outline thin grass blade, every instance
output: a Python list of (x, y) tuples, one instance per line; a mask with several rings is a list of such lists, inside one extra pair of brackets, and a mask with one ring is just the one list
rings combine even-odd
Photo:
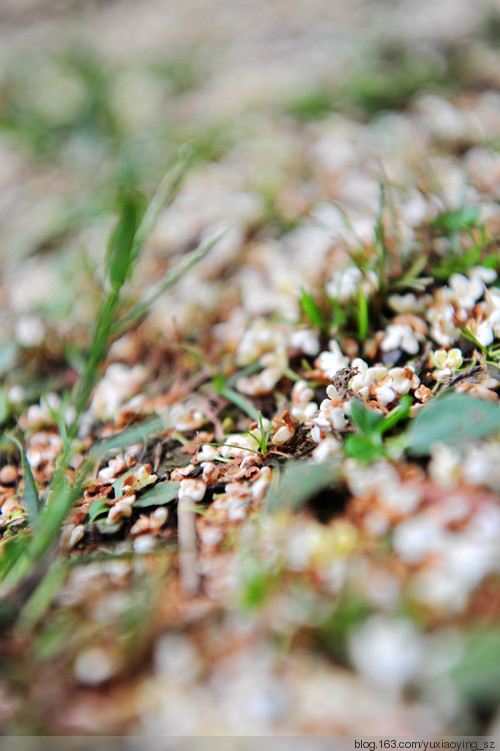
[(168, 272), (162, 280), (154, 286), (150, 292), (141, 300), (131, 307), (128, 313), (113, 326), (112, 333), (113, 337), (119, 337), (135, 325), (148, 314), (151, 308), (158, 299), (182, 279), (188, 271), (202, 260), (221, 238), (224, 233), (219, 233), (208, 241), (202, 243), (194, 250), (187, 254), (183, 260), (174, 268)]
[(19, 451), (21, 456), (24, 482), (24, 491), (23, 498), (28, 515), (28, 519), (31, 526), (36, 522), (41, 508), (41, 504), (33, 474), (23, 447), (19, 441), (13, 435), (6, 434), (7, 439), (15, 444)]

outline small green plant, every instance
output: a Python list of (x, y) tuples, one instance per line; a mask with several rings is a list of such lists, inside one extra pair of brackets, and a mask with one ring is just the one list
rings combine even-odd
[(263, 455), (267, 454), (269, 441), (272, 429), (272, 422), (269, 423), (267, 430), (265, 429), (261, 412), (259, 410), (258, 415), (258, 428), (251, 431), (250, 430), (246, 431), (246, 434), (252, 436), (257, 443), (260, 453)]
[(462, 231), (469, 231), (478, 226), (479, 214), (479, 206), (467, 206), (463, 205), (455, 210), (447, 210), (437, 215), (429, 224), (431, 229), (438, 230), (446, 236), (451, 237)]
[(284, 108), (285, 112), (301, 122), (307, 122), (321, 119), (331, 114), (335, 107), (335, 94), (326, 87), (322, 87), (313, 91), (301, 92), (292, 99), (285, 103)]
[(326, 332), (328, 329), (328, 322), (325, 317), (321, 308), (311, 293), (303, 287), (301, 287), (300, 292), (299, 304), (302, 312), (311, 326), (318, 329), (322, 332)]
[(411, 397), (403, 397), (398, 405), (389, 414), (385, 416), (368, 409), (359, 400), (352, 400), (350, 418), (360, 432), (347, 437), (344, 445), (346, 455), (356, 459), (363, 464), (369, 464), (379, 458), (391, 456), (394, 449), (398, 450), (399, 437), (392, 443), (388, 440), (384, 442), (384, 435), (400, 422), (409, 418), (411, 402)]
[(70, 464), (82, 415), (88, 407), (90, 398), (113, 337), (121, 333), (147, 313), (152, 302), (208, 251), (213, 242), (200, 250), (178, 269), (145, 301), (141, 301), (124, 315), (121, 310), (121, 293), (132, 272), (143, 244), (152, 230), (163, 207), (172, 201), (187, 166), (186, 154), (184, 152), (160, 186), (150, 205), (144, 210), (142, 198), (133, 192), (127, 192), (122, 196), (120, 218), (109, 242), (107, 258), (107, 276), (108, 292), (98, 313), (83, 371), (73, 393), (71, 401), (75, 416), (67, 427), (64, 416), (69, 400), (67, 394), (63, 399), (63, 408), (56, 417), (63, 441), (63, 449), (55, 472), (49, 485), (45, 505), (41, 504), (32, 472), (21, 444), (16, 438), (12, 438), (21, 452), (24, 480), (24, 503), (28, 513), (28, 534), (18, 535), (16, 541), (1, 543), (0, 576), (2, 580), (2, 598), (0, 602), (0, 629), (8, 626), (53, 566), (56, 557), (58, 536), (62, 525), (74, 503), (79, 498), (91, 467), (111, 450), (122, 448), (138, 440), (144, 441), (152, 432), (164, 429), (165, 421), (155, 417), (146, 424), (135, 426), (122, 434), (96, 443), (88, 453), (75, 476), (69, 476)]

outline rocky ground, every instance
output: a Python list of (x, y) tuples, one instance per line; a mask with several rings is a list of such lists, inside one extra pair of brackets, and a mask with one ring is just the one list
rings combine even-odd
[(167, 0), (77, 2), (4, 0), (0, 13), (0, 370), (2, 375), (0, 465), (0, 720), (3, 734), (193, 736), (500, 734), (500, 666), (500, 404), (500, 262), (500, 4), (494, 0), (414, 2)]

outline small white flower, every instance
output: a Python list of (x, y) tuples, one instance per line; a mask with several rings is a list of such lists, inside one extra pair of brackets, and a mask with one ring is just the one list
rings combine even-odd
[(399, 555), (407, 562), (411, 564), (419, 563), (427, 554), (439, 551), (443, 545), (446, 534), (438, 520), (430, 517), (421, 516), (411, 518), (401, 523), (394, 529), (393, 544), (394, 548)]
[(490, 284), (494, 282), (497, 277), (497, 273), (494, 269), (481, 266), (477, 266), (470, 269), (469, 274), (470, 279), (478, 279), (486, 284)]
[(293, 404), (303, 406), (310, 402), (314, 397), (314, 391), (309, 387), (308, 383), (304, 380), (300, 380), (295, 383), (292, 390), (291, 398)]
[(243, 336), (238, 347), (237, 358), (238, 365), (247, 365), (260, 360), (263, 355), (269, 352), (286, 352), (288, 342), (288, 338), (283, 327), (278, 326), (262, 320), (258, 320), (249, 327)]
[(416, 389), (420, 384), (420, 379), (416, 374), (412, 366), (403, 367), (397, 367), (393, 368), (389, 371), (389, 375), (393, 381), (391, 386), (397, 394), (401, 395), (408, 394), (411, 389)]
[(321, 440), (312, 453), (312, 458), (314, 462), (320, 463), (332, 456), (338, 455), (342, 449), (342, 442), (332, 436), (328, 436)]
[(401, 349), (409, 354), (416, 354), (419, 349), (419, 340), (423, 337), (415, 332), (413, 328), (407, 324), (389, 324), (386, 330), (380, 346), (382, 351), (386, 352), (394, 350)]
[(316, 367), (324, 373), (327, 378), (331, 379), (341, 370), (349, 365), (349, 358), (344, 355), (343, 354), (338, 343), (334, 340), (329, 341), (329, 351), (321, 352), (315, 362)]
[(389, 384), (384, 384), (374, 388), (374, 392), (377, 399), (384, 407), (391, 403), (396, 399), (396, 392), (391, 388)]
[(476, 338), (484, 347), (488, 347), (494, 340), (495, 334), (493, 327), (489, 321), (484, 321), (477, 326), (476, 333)]
[(92, 647), (80, 653), (75, 661), (74, 668), (75, 678), (82, 684), (86, 686), (96, 686), (106, 681), (113, 676), (117, 668), (116, 660), (113, 658), (108, 649), (101, 647)]
[(83, 537), (85, 533), (85, 528), (83, 524), (79, 524), (74, 527), (71, 532), (68, 545), (69, 550), (73, 549)]
[(169, 415), (174, 428), (179, 432), (189, 432), (195, 430), (203, 425), (205, 418), (202, 412), (193, 406), (181, 403), (177, 403), (171, 407)]
[(281, 378), (285, 369), (288, 365), (288, 359), (285, 351), (279, 350), (275, 352), (270, 352), (262, 356), (259, 361), (261, 365), (265, 366), (261, 372), (253, 376), (239, 378), (236, 383), (236, 387), (239, 392), (252, 396), (255, 396), (267, 394), (271, 392)]
[(291, 439), (295, 431), (288, 425), (284, 425), (278, 429), (272, 438), (272, 443), (279, 446), (284, 444)]
[(299, 350), (308, 355), (313, 356), (317, 355), (320, 347), (318, 333), (310, 329), (300, 329), (293, 332), (290, 337), (290, 348)]
[(15, 338), (20, 345), (27, 348), (38, 347), (43, 341), (46, 333), (44, 324), (41, 318), (36, 315), (24, 315), (16, 323), (14, 333)]
[(343, 270), (339, 270), (335, 271), (330, 282), (326, 284), (325, 288), (328, 295), (342, 303), (344, 303), (356, 298), (361, 290), (367, 297), (374, 291), (378, 289), (378, 279), (374, 271), (368, 271), (365, 275), (358, 267), (350, 267)]
[(203, 472), (202, 477), (204, 482), (208, 484), (212, 484), (218, 480), (219, 474), (219, 469), (215, 463), (211, 462), (202, 462)]
[(422, 636), (410, 621), (379, 615), (374, 615), (367, 620), (350, 635), (348, 643), (351, 660), (359, 672), (371, 682), (383, 688), (399, 692), (417, 672), (423, 655), (423, 643)]
[(320, 417), (326, 420), (334, 430), (343, 430), (347, 425), (344, 409), (336, 405), (329, 399), (323, 401), (320, 406)]
[(450, 303), (442, 302), (429, 308), (426, 315), (427, 320), (431, 323), (431, 336), (437, 343), (443, 347), (449, 347), (455, 342), (459, 335), (460, 331), (455, 324), (455, 309)]
[(206, 490), (206, 484), (202, 481), (198, 479), (186, 478), (188, 479), (181, 480), (178, 493), (179, 500), (190, 500), (194, 502), (199, 502), (204, 498)]
[(432, 449), (431, 456), (431, 460), (429, 464), (429, 471), (430, 475), (435, 482), (445, 487), (452, 487), (458, 482), (462, 460), (459, 454), (450, 447), (444, 444), (436, 444)]
[(124, 517), (130, 517), (132, 513), (132, 506), (136, 499), (135, 495), (131, 495), (117, 501), (111, 508), (108, 514), (107, 521), (110, 525), (111, 524), (115, 523), (119, 518)]
[(414, 293), (410, 292), (404, 295), (398, 295), (396, 294), (389, 296), (388, 301), (391, 308), (397, 313), (402, 314), (419, 312), (420, 308), (420, 304), (418, 299)]
[(449, 376), (460, 368), (463, 362), (463, 358), (460, 349), (454, 348), (448, 352), (443, 349), (437, 350), (431, 353), (432, 358), (436, 366), (437, 370), (434, 374), (436, 378), (440, 381)]
[(119, 475), (126, 470), (127, 466), (122, 458), (113, 458), (109, 460), (108, 465), (100, 470), (98, 474), (98, 477), (103, 480), (111, 482), (113, 480)]
[(146, 377), (146, 371), (143, 366), (137, 365), (131, 368), (121, 363), (114, 363), (109, 365), (103, 378), (97, 385), (91, 405), (91, 413), (100, 419), (114, 418), (119, 408), (140, 389)]
[(473, 485), (484, 485), (496, 491), (500, 490), (500, 444), (497, 442), (487, 442), (480, 445), (470, 447), (462, 463), (462, 475), (467, 482)]
[(311, 401), (314, 397), (314, 392), (309, 386), (306, 381), (302, 380), (295, 383), (292, 392), (291, 397), (292, 403), (290, 411), (292, 417), (301, 422), (304, 422), (312, 418), (317, 411), (318, 407), (316, 402)]
[(477, 301), (482, 295), (484, 291), (484, 284), (477, 274), (474, 278), (470, 279), (463, 275), (456, 273), (451, 276), (449, 280), (449, 284), (455, 295), (455, 299), (459, 306), (468, 310), (472, 309)]
[(366, 400), (369, 395), (370, 387), (375, 384), (379, 383), (387, 376), (388, 372), (386, 366), (377, 365), (369, 368), (367, 363), (360, 358), (355, 358), (352, 364), (353, 369), (357, 369), (358, 373), (349, 380), (349, 387), (354, 393), (359, 395)]

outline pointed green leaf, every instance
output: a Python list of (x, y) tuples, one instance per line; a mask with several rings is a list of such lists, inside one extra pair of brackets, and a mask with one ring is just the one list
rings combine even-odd
[(283, 508), (296, 509), (305, 504), (308, 500), (321, 491), (329, 487), (334, 487), (339, 477), (339, 463), (333, 460), (319, 464), (300, 460), (289, 463), (280, 475), (273, 480), (266, 496), (266, 505), (271, 512), (275, 512)]
[(451, 679), (460, 696), (466, 700), (484, 708), (497, 706), (500, 699), (500, 634), (497, 628), (472, 631), (465, 636), (464, 653), (460, 661), (451, 671)]
[(363, 433), (368, 436), (379, 434), (384, 418), (381, 414), (368, 409), (357, 399), (353, 399), (350, 404), (351, 406), (351, 411), (350, 416), (352, 421), (359, 429)]
[(461, 230), (473, 229), (478, 223), (480, 211), (479, 206), (465, 206), (458, 209), (443, 212), (433, 219), (430, 223), (430, 227), (434, 229), (439, 229), (449, 235), (455, 234)]
[(121, 216), (116, 228), (111, 237), (108, 249), (108, 273), (110, 282), (113, 289), (120, 289), (130, 275), (132, 264), (134, 259), (132, 251), (139, 220), (139, 198), (132, 193), (127, 193), (122, 199)]
[(109, 506), (105, 505), (105, 499), (98, 499), (91, 504), (88, 511), (88, 524), (93, 523), (98, 517), (106, 515), (106, 517), (109, 512)]
[(303, 312), (308, 319), (312, 326), (316, 327), (321, 329), (325, 327), (326, 323), (321, 310), (311, 293), (308, 292), (305, 288), (301, 287), (300, 292), (300, 306)]
[(27, 459), (26, 454), (20, 442), (13, 435), (6, 434), (7, 438), (16, 445), (21, 455), (24, 484), (24, 493), (23, 498), (30, 524), (34, 524), (38, 516), (40, 509), (40, 502), (38, 492), (31, 468)]
[(381, 443), (377, 443), (373, 441), (372, 437), (363, 434), (349, 435), (345, 441), (344, 447), (346, 456), (353, 458), (363, 464), (369, 464), (384, 455), (384, 449)]
[(134, 508), (143, 508), (153, 506), (165, 505), (177, 499), (178, 491), (180, 483), (175, 481), (163, 481), (158, 483), (143, 493), (134, 504)]
[(407, 445), (409, 453), (416, 455), (425, 455), (430, 453), (433, 445), (440, 443), (451, 445), (459, 445), (473, 439), (481, 439), (494, 434), (500, 432), (500, 404), (483, 399), (471, 397), (464, 394), (450, 393), (433, 399), (420, 410), (410, 424), (407, 436)]

